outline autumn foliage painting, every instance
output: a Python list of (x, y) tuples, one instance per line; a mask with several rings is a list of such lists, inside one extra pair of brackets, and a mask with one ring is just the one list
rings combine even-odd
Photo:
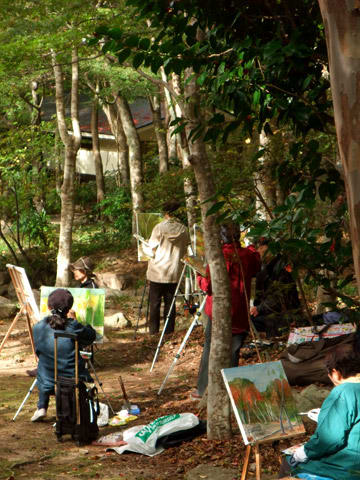
[[(70, 288), (66, 289), (70, 291), (74, 298), (74, 303), (72, 308), (76, 314), (76, 318), (78, 322), (91, 325), (97, 331), (97, 341), (99, 341), (99, 337), (103, 337), (104, 333), (104, 320), (105, 298), (105, 293), (103, 289)], [(58, 287), (51, 287), (41, 286), (40, 313), (42, 318), (49, 314), (47, 305), (48, 301), (48, 297), (52, 291), (53, 291)]]
[(245, 444), (253, 443), (265, 440), (279, 439), (304, 433), (304, 427), (298, 413), (284, 370), (280, 361), (257, 364), (221, 370), (224, 380)]

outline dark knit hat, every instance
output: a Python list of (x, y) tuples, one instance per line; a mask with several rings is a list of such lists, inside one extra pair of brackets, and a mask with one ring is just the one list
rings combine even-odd
[(49, 310), (54, 311), (61, 316), (66, 316), (66, 315), (73, 305), (74, 300), (72, 295), (69, 290), (59, 288), (50, 293), (48, 300), (48, 306)]
[(240, 237), (240, 228), (239, 224), (231, 222), (230, 222), (220, 226), (220, 236), (223, 243), (231, 243), (239, 241)]
[(90, 257), (81, 257), (73, 263), (68, 265), (71, 271), (78, 270), (82, 270), (86, 272), (88, 274), (92, 274), (94, 266), (94, 262), (92, 261)]

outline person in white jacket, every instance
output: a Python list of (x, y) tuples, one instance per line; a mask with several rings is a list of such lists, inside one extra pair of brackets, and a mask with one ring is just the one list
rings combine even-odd
[[(149, 327), (150, 334), (155, 334), (159, 332), (160, 324), (160, 310), (162, 299), (164, 300), (164, 308), (163, 312), (164, 322), (167, 317), (182, 269), (181, 260), (187, 252), (187, 248), (190, 242), (190, 236), (187, 228), (176, 220), (172, 215), (179, 208), (179, 204), (175, 202), (168, 202), (164, 204), (164, 220), (155, 226), (150, 237), (146, 251), (151, 257), (148, 264), (147, 274), (147, 278), (150, 284), (149, 293), (150, 312)], [(172, 333), (174, 330), (176, 313), (174, 304), (169, 316), (169, 319), (165, 333)]]

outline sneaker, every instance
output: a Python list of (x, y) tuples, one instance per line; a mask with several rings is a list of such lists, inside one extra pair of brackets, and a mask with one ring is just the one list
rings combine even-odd
[(196, 390), (190, 393), (190, 399), (195, 401), (199, 401), (203, 398), (202, 397)]
[(46, 416), (47, 411), (46, 413), (45, 407), (40, 409), (36, 410), (33, 416), (31, 417), (31, 421), (33, 422), (37, 422), (43, 420)]

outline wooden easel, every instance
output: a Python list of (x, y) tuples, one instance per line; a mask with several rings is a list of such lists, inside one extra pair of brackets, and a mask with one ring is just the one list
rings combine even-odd
[(16, 315), (2, 341), (0, 347), (0, 353), (7, 340), (21, 315), (25, 315), (32, 349), (35, 358), (37, 361), (32, 331), (32, 323), (35, 323), (40, 320), (40, 313), (33, 294), (25, 269), (7, 263), (7, 266), (10, 276), (15, 289), (16, 294), (20, 304), (20, 310)]
[(246, 446), (246, 450), (244, 458), (244, 462), (241, 476), (241, 480), (245, 480), (247, 479), (249, 463), (252, 446), (253, 447), (255, 448), (255, 453), (256, 475), (256, 480), (261, 480), (261, 464), (259, 448), (259, 443), (254, 443), (256, 444), (249, 444)]

